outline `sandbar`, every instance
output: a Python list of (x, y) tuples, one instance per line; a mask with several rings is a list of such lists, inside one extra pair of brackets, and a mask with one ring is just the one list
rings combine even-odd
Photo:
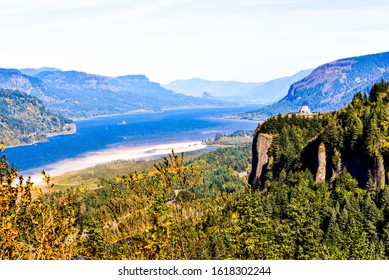
[(159, 144), (144, 146), (125, 146), (105, 149), (105, 150), (90, 152), (75, 158), (65, 160), (52, 164), (23, 172), (23, 177), (26, 178), (30, 176), (35, 185), (40, 186), (45, 184), (40, 173), (43, 170), (52, 177), (58, 176), (67, 172), (80, 170), (101, 164), (119, 160), (137, 160), (154, 158), (169, 154), (173, 149), (175, 153), (187, 152), (201, 150), (208, 147), (200, 141), (192, 142), (184, 142), (163, 144)]

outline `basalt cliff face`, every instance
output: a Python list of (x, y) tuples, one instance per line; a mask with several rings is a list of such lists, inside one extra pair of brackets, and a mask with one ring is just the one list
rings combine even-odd
[[(281, 156), (274, 154), (274, 150), (278, 147), (272, 146), (273, 138), (277, 138), (280, 136), (258, 132), (254, 138), (252, 148), (252, 170), (250, 174), (249, 180), (252, 185), (263, 185), (266, 180), (280, 174), (278, 173), (280, 166), (285, 165), (285, 171), (294, 169), (309, 170), (317, 183), (335, 181), (339, 174), (345, 171), (349, 173), (363, 186), (370, 184), (377, 189), (382, 189), (388, 181), (386, 177), (387, 167), (389, 163), (382, 154), (373, 157), (367, 156), (360, 157), (360, 155), (355, 154), (348, 158), (337, 151), (331, 151), (331, 147), (325, 145), (323, 139), (319, 137), (312, 141), (306, 143), (298, 157), (294, 162), (295, 166), (289, 165), (291, 159), (284, 155)], [(283, 158), (283, 160), (278, 162), (276, 168), (274, 162)], [(344, 162), (341, 161), (344, 156)]]
[(257, 133), (254, 138), (253, 147), (252, 149), (253, 153), (252, 167), (252, 171), (250, 175), (250, 181), (255, 180), (261, 177), (261, 174), (265, 174), (267, 171), (267, 167), (269, 164), (269, 149), (272, 143), (272, 136), (268, 134), (261, 133)]
[(359, 94), (355, 95), (350, 105), (340, 110), (324, 114), (309, 115), (309, 116), (296, 114), (280, 115), (270, 118), (258, 126), (252, 145), (252, 170), (250, 176), (251, 184), (258, 187), (266, 187), (266, 180), (276, 180), (281, 177), (286, 176), (291, 172), (310, 172), (315, 182), (332, 182), (338, 179), (340, 174), (345, 173), (350, 174), (361, 187), (366, 188), (382, 189), (388, 181), (387, 175), (389, 171), (389, 127), (387, 123), (389, 116), (389, 83), (381, 82), (374, 85), (369, 96)]

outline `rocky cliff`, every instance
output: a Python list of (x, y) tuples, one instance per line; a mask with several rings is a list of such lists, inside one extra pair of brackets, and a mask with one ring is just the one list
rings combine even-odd
[[(315, 139), (306, 143), (299, 156), (300, 163), (296, 162), (296, 167), (301, 166), (301, 169), (306, 169), (310, 171), (316, 182), (330, 182), (336, 179), (342, 172), (347, 170), (362, 186), (368, 186), (369, 182), (373, 183), (374, 188), (383, 189), (387, 182), (386, 177), (385, 161), (382, 153), (375, 157), (364, 156), (360, 159), (358, 155), (352, 155), (350, 159), (338, 152), (333, 150), (324, 144), (323, 140), (320, 136)], [(272, 165), (272, 159), (278, 156), (271, 153), (273, 137), (280, 137), (277, 135), (273, 135), (262, 133), (257, 133), (254, 138), (252, 148), (252, 169), (249, 180), (252, 185), (258, 185), (264, 182), (269, 172), (275, 171)], [(342, 158), (347, 158), (343, 164)], [(273, 150), (278, 149), (273, 147)], [(285, 162), (288, 159), (284, 158)]]
[(271, 145), (272, 141), (272, 136), (268, 134), (261, 133), (257, 133), (254, 138), (254, 141), (252, 147), (252, 153), (253, 157), (252, 164), (252, 171), (250, 175), (249, 181), (252, 182), (256, 181), (259, 178), (261, 178), (261, 174), (265, 174), (267, 172), (267, 168), (269, 164), (269, 149)]
[(324, 182), (326, 178), (326, 155), (325, 146), (322, 142), (319, 146), (318, 150), (317, 159), (318, 164), (317, 167), (317, 171), (315, 175), (315, 181), (318, 182)]
[(350, 104), (340, 110), (328, 113), (305, 116), (296, 114), (279, 115), (268, 119), (257, 128), (252, 147), (253, 154), (250, 181), (253, 185), (262, 186), (264, 182), (286, 176), (291, 172), (309, 171), (316, 182), (332, 182), (337, 180), (342, 173), (350, 174), (363, 188), (383, 189), (387, 181), (386, 175), (389, 171), (389, 128), (388, 124), (389, 114), (388, 108), (389, 104), (389, 82), (379, 82), (372, 87), (369, 96), (357, 93)]

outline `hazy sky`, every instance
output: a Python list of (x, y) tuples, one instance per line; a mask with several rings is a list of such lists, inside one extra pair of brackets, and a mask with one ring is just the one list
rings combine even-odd
[(164, 83), (177, 79), (198, 77), (213, 80), (264, 81), (292, 74), (304, 69), (311, 68), (340, 58), (389, 51), (389, 1), (367, 0), (218, 0), (22, 0), (0, 0), (0, 68), (48, 67), (58, 67), (64, 70), (77, 70), (112, 76), (131, 74), (145, 74), (153, 81)]

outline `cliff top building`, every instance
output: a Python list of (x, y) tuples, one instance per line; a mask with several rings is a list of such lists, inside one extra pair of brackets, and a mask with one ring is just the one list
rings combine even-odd
[(308, 115), (312, 114), (311, 111), (307, 105), (303, 105), (299, 110), (299, 112), (297, 113), (304, 115)]

